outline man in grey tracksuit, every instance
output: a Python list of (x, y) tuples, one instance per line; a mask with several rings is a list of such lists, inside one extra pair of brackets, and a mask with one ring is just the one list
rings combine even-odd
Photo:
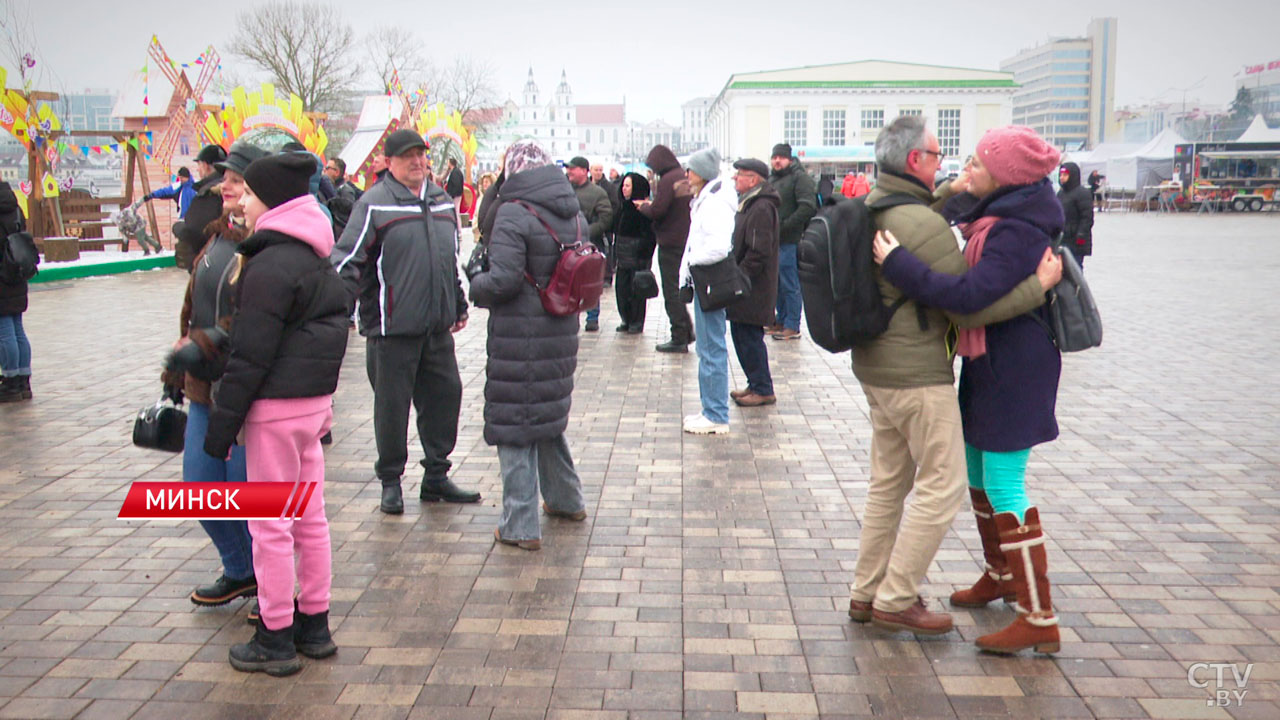
[(450, 455), (456, 443), (462, 389), (452, 335), (466, 326), (467, 306), (457, 267), (458, 225), (456, 209), (446, 192), (428, 180), (424, 140), (415, 132), (404, 128), (389, 135), (384, 146), (389, 174), (363, 194), (356, 203), (342, 236), (332, 251), (331, 260), (359, 308), (359, 330), (367, 339), (367, 371), (374, 393), (374, 426), (378, 457), (374, 469), (382, 485), (381, 511), (390, 514), (403, 513), (401, 479), (407, 460), (407, 427), (410, 400), (416, 410), (418, 431), (424, 454), (420, 500), (465, 503), (480, 501), (480, 494), (461, 490), (449, 480)]

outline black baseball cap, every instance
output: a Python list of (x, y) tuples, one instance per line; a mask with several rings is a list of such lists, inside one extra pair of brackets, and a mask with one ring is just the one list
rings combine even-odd
[(425, 149), (429, 146), (420, 134), (410, 129), (401, 129), (393, 132), (387, 137), (384, 147), (384, 156), (389, 157), (398, 156), (411, 149), (419, 147)]
[(585, 157), (579, 156), (575, 156), (567, 163), (566, 167), (575, 167), (583, 169), (590, 169), (590, 162)]

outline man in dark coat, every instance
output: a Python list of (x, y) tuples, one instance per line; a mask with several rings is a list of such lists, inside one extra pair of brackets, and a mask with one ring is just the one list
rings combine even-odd
[(802, 307), (797, 258), (798, 242), (810, 219), (817, 213), (817, 194), (813, 180), (794, 156), (790, 144), (781, 143), (773, 147), (771, 160), (773, 171), (768, 181), (779, 195), (779, 264), (776, 309), (776, 322), (770, 329), (772, 337), (779, 340), (798, 339)]
[(448, 160), (449, 171), (447, 175), (445, 191), (451, 197), (455, 205), (459, 205), (461, 199), (463, 195), (465, 182), (463, 174), (459, 167), (456, 159), (451, 157)]
[(1062, 237), (1062, 246), (1070, 250), (1083, 270), (1084, 258), (1092, 253), (1093, 200), (1091, 190), (1081, 185), (1080, 168), (1076, 163), (1066, 162), (1061, 166), (1059, 175), (1060, 189), (1057, 196), (1064, 212), (1065, 222)]
[[(590, 181), (589, 174), (590, 162), (581, 156), (571, 159), (566, 167), (566, 175), (578, 200), (581, 211), (589, 224), (588, 231), (589, 238), (602, 252), (606, 252), (605, 233), (612, 227), (614, 214), (612, 204), (606, 191), (598, 185)], [(599, 330), (599, 306), (587, 310), (584, 331), (594, 332)], [(573, 242), (570, 236), (561, 240), (566, 243)]]
[(416, 410), (418, 435), (424, 452), (421, 501), (478, 502), (481, 494), (460, 489), (446, 476), (451, 466), (449, 457), (456, 444), (462, 389), (452, 334), (467, 326), (467, 307), (457, 267), (458, 227), (456, 209), (443, 190), (428, 180), (424, 139), (413, 130), (401, 129), (388, 136), (384, 149), (389, 173), (362, 195), (351, 212), (351, 219), (330, 256), (353, 299), (359, 298), (359, 330), (367, 339), (367, 368), (374, 395), (374, 431), (378, 455), (374, 470), (383, 487), (380, 509), (387, 514), (403, 513), (401, 479), (407, 460), (407, 426), (410, 401)]
[(695, 340), (692, 321), (679, 293), (679, 270), (690, 227), (690, 208), (692, 192), (685, 174), (672, 150), (664, 145), (656, 145), (647, 156), (646, 165), (659, 176), (653, 200), (632, 199), (638, 210), (653, 221), (658, 245), (658, 260), (664, 304), (671, 326), (671, 340), (656, 347), (659, 352), (687, 353), (687, 345)]
[[(219, 186), (222, 181), (222, 173), (214, 165), (226, 160), (226, 152), (219, 145), (209, 145), (202, 148), (196, 159), (196, 169), (201, 179), (191, 187), (191, 198), (181, 213), (183, 220), (173, 226), (175, 261), (177, 266), (190, 271), (192, 260), (203, 249), (206, 239), (204, 229), (211, 222), (222, 215), (222, 202)], [(165, 197), (159, 189), (144, 198)]]
[(736, 390), (729, 393), (737, 405), (747, 407), (775, 404), (776, 400), (769, 366), (768, 353), (763, 341), (764, 326), (773, 321), (778, 283), (779, 198), (776, 189), (767, 183), (768, 169), (759, 159), (747, 158), (733, 163), (737, 172), (734, 179), (740, 202), (733, 234), (733, 256), (740, 269), (752, 283), (748, 296), (726, 308), (736, 354), (748, 381), (746, 390)]

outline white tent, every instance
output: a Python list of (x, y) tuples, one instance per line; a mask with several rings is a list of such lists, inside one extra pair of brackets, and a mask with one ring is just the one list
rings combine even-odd
[(1140, 191), (1145, 187), (1155, 186), (1172, 178), (1172, 165), (1176, 145), (1188, 142), (1182, 136), (1172, 129), (1165, 129), (1157, 136), (1137, 150), (1127, 154), (1114, 157), (1107, 160), (1105, 174), (1110, 188)]
[(1280, 142), (1280, 128), (1273, 129), (1268, 127), (1262, 115), (1258, 113), (1249, 126), (1237, 142)]
[(1090, 174), (1095, 170), (1103, 174), (1107, 173), (1107, 162), (1110, 158), (1130, 153), (1140, 148), (1140, 144), (1124, 143), (1102, 143), (1090, 151), (1074, 151), (1067, 154), (1066, 161), (1076, 162), (1080, 166), (1082, 182), (1086, 181)]
[(400, 118), (403, 110), (403, 105), (399, 97), (384, 95), (366, 96), (356, 129), (338, 156), (346, 163), (349, 175), (354, 176), (385, 136), (392, 120)]

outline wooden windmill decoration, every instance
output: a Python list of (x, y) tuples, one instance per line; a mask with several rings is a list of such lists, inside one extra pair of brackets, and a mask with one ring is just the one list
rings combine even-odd
[(203, 96), (219, 67), (220, 57), (211, 44), (196, 63), (203, 64), (194, 88), (190, 83), (186, 75), (168, 55), (156, 36), (153, 36), (148, 52), (174, 87), (177, 104), (170, 113), (170, 121), (163, 135), (152, 147), (151, 156), (167, 167), (179, 138), (188, 127), (193, 127), (198, 134), (202, 133), (206, 123), (207, 112), (202, 103)]

